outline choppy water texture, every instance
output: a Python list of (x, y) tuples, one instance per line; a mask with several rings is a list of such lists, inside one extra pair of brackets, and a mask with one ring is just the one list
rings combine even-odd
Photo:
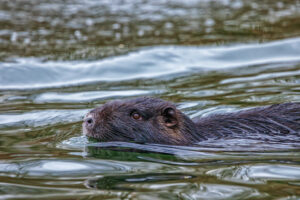
[(92, 143), (81, 135), (81, 121), (84, 114), (109, 100), (145, 96), (154, 96), (175, 102), (181, 110), (192, 118), (216, 113), (233, 111), (244, 108), (300, 100), (300, 1), (243, 1), (237, 0), (207, 1), (138, 1), (105, 1), (1, 0), (0, 6), (0, 199), (267, 199), (290, 200), (300, 199), (300, 144), (290, 142), (270, 143), (246, 139), (205, 141), (194, 147), (182, 147), (151, 144), (145, 145), (119, 142), (103, 143)]

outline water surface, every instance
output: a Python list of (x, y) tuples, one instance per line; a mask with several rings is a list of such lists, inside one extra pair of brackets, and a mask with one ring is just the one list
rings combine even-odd
[(146, 96), (153, 96), (174, 102), (182, 111), (192, 118), (233, 111), (241, 109), (278, 103), (299, 101), (300, 84), (300, 66), (299, 1), (190, 1), (186, 3), (179, 1), (91, 1), (71, 1), (25, 0), (15, 1), (5, 0), (0, 2), (0, 194), (0, 199), (269, 199), (292, 200), (300, 198), (300, 145), (291, 141), (271, 142), (244, 139), (205, 141), (193, 147), (173, 146), (150, 144), (145, 145), (119, 142), (103, 143), (92, 143), (82, 136), (81, 123), (83, 116), (90, 110), (110, 100)]

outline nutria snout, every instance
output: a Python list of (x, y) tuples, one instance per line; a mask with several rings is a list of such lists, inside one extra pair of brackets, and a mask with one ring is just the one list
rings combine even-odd
[(211, 138), (246, 137), (266, 138), (266, 136), (274, 137), (279, 136), (294, 136), (299, 138), (300, 128), (300, 103), (287, 103), (255, 108), (232, 113), (213, 115), (203, 118), (197, 119), (193, 121), (187, 116), (175, 107), (173, 103), (165, 101), (161, 99), (148, 97), (140, 97), (135, 99), (123, 100), (118, 100), (107, 102), (103, 106), (94, 109), (88, 113), (84, 119), (83, 126), (83, 133), (88, 136), (103, 142), (114, 141), (121, 141), (143, 143), (151, 143), (181, 145), (188, 145)]

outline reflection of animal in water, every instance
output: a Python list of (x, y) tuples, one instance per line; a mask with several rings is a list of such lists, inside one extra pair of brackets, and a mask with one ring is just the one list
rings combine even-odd
[(220, 114), (213, 115), (197, 119), (193, 121), (187, 116), (177, 109), (174, 104), (157, 98), (145, 97), (135, 98), (135, 99), (111, 101), (98, 108), (94, 109), (87, 114), (83, 123), (83, 132), (88, 136), (104, 142), (111, 141), (122, 141), (144, 143), (152, 143), (182, 145), (187, 145), (212, 138), (252, 138), (264, 140), (271, 140), (275, 139), (295, 141), (300, 139), (300, 103), (286, 103), (254, 108), (232, 113)]

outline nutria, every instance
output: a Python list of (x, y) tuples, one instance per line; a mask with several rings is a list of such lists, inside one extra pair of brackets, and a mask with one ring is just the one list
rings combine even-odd
[(157, 98), (147, 97), (140, 97), (135, 99), (111, 101), (98, 108), (94, 109), (87, 114), (83, 123), (83, 130), (84, 134), (100, 141), (121, 141), (143, 143), (153, 143), (179, 145), (188, 145), (208, 139), (223, 138), (246, 138), (267, 139), (279, 137), (279, 138), (296, 139), (300, 139), (300, 103), (286, 103), (254, 108), (231, 113), (217, 114), (192, 120), (176, 108), (174, 104)]

